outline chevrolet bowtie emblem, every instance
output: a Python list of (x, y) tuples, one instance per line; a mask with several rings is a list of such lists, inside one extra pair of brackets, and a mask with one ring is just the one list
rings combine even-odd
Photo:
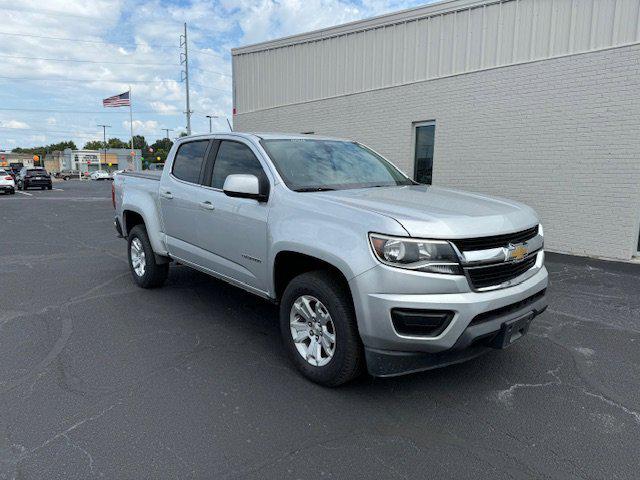
[(519, 244), (509, 244), (505, 251), (505, 261), (517, 262), (522, 260), (528, 255), (529, 251), (528, 247), (524, 242)]

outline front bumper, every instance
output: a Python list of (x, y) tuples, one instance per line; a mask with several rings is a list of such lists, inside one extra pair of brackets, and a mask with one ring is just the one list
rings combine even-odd
[[(360, 334), (364, 344), (370, 373), (379, 377), (438, 367), (467, 360), (488, 350), (491, 336), (499, 332), (502, 324), (509, 320), (532, 312), (533, 317), (543, 312), (547, 305), (546, 296), (535, 296), (547, 288), (548, 274), (543, 264), (544, 255), (541, 251), (535, 274), (519, 284), (503, 289), (480, 292), (471, 291), (467, 279), (462, 276), (438, 275), (406, 271), (379, 265), (356, 277), (350, 281)], [(395, 331), (390, 312), (394, 308), (454, 311), (454, 316), (442, 333), (432, 337), (403, 335)], [(495, 316), (489, 315), (483, 322), (469, 326), (473, 319), (482, 313), (497, 311)], [(525, 300), (533, 298), (530, 303)]]

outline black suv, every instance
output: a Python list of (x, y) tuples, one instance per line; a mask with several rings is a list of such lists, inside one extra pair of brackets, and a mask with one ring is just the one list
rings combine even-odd
[(19, 190), (27, 190), (28, 188), (39, 187), (43, 190), (45, 189), (52, 190), (52, 179), (48, 172), (43, 168), (33, 168), (23, 167), (18, 175), (16, 179), (16, 183)]

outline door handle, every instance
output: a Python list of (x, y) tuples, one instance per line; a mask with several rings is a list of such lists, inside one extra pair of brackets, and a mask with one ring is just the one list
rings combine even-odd
[(161, 193), (161, 194), (162, 197), (168, 199), (172, 199), (173, 197), (172, 193), (168, 191), (166, 192)]
[(203, 201), (205, 202), (200, 202), (200, 207), (205, 210), (213, 210), (215, 209), (214, 205), (211, 202), (207, 201)]

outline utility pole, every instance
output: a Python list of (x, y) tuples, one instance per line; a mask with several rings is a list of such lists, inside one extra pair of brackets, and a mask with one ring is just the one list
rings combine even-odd
[(186, 123), (187, 135), (191, 135), (191, 114), (193, 113), (190, 109), (189, 75), (188, 62), (187, 26), (185, 21), (184, 26), (184, 34), (180, 36), (180, 47), (184, 47), (184, 51), (180, 53), (180, 65), (184, 65), (184, 70), (181, 71), (181, 81), (185, 81), (186, 93), (186, 112), (185, 110), (187, 125)]
[(172, 131), (173, 131), (173, 129), (163, 128), (165, 129), (161, 129), (166, 132), (166, 137), (164, 138), (169, 139), (170, 139), (169, 136), (169, 132)]
[[(106, 164), (107, 162), (107, 151), (106, 132), (106, 128), (111, 128), (111, 126), (102, 124), (96, 126), (104, 128), (103, 129), (103, 138), (104, 156), (104, 160)], [(98, 170), (100, 170), (101, 169), (100, 164), (100, 159), (98, 155)], [(87, 172), (89, 170), (88, 166), (87, 168)], [(78, 170), (80, 170), (79, 167)]]
[(215, 118), (215, 119), (220, 118), (216, 115), (206, 115), (206, 116), (209, 120), (209, 132), (212, 133), (212, 119)]

